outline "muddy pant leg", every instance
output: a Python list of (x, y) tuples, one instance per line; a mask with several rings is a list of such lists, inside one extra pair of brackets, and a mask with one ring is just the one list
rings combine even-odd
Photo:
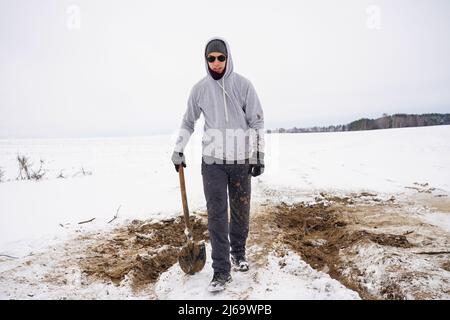
[(229, 273), (231, 268), (229, 256), (230, 251), (229, 232), (227, 196), (227, 189), (228, 177), (223, 165), (219, 164), (207, 164), (202, 161), (202, 172), (204, 191), (207, 205), (208, 219), (208, 227), (212, 251), (212, 266), (215, 272), (220, 272)]
[(229, 173), (229, 178), (228, 185), (230, 197), (230, 209), (231, 213), (230, 226), (230, 232), (231, 254), (236, 257), (241, 256), (245, 256), (245, 252), (246, 242), (249, 230), (249, 217), (250, 209), (251, 187), (251, 176), (248, 172), (249, 168), (249, 164), (239, 164), (237, 165), (233, 165)]

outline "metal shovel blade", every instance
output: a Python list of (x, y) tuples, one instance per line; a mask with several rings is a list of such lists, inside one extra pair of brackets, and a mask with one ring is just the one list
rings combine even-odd
[(198, 242), (189, 241), (187, 244), (182, 247), (179, 253), (178, 259), (181, 269), (187, 274), (193, 275), (197, 272), (200, 272), (203, 268), (205, 264), (206, 260), (206, 249), (204, 241)]

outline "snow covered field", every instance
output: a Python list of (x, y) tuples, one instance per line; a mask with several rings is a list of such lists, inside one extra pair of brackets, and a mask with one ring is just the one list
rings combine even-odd
[[(266, 264), (253, 268), (249, 274), (236, 274), (228, 291), (218, 296), (210, 296), (205, 290), (212, 274), (210, 257), (204, 270), (194, 277), (184, 276), (176, 264), (163, 273), (151, 289), (137, 292), (130, 289), (125, 278), (119, 285), (107, 281), (83, 284), (83, 276), (76, 264), (67, 269), (67, 278), (62, 282), (43, 281), (58, 268), (58, 260), (68, 259), (70, 252), (64, 251), (65, 245), (83, 234), (111, 233), (117, 227), (125, 225), (134, 219), (157, 221), (180, 216), (181, 205), (178, 177), (170, 160), (174, 139), (171, 135), (132, 138), (19, 140), (0, 140), (0, 167), (4, 174), (0, 187), (0, 299), (19, 298), (82, 299), (109, 298), (157, 298), (164, 299), (181, 298), (207, 299), (221, 298), (244, 299), (359, 299), (358, 293), (346, 287), (323, 271), (313, 269), (293, 251), (288, 251), (286, 256), (281, 257), (268, 250)], [(331, 133), (287, 134), (266, 135), (266, 172), (252, 181), (253, 209), (262, 204), (293, 203), (302, 201), (313, 202), (320, 193), (343, 196), (348, 194), (365, 192), (377, 194), (380, 199), (387, 199), (392, 196), (409, 202), (417, 196), (429, 196), (422, 202), (414, 202), (407, 208), (415, 218), (439, 228), (443, 246), (450, 237), (450, 216), (448, 204), (450, 189), (450, 126), (429, 127)], [(188, 201), (191, 212), (206, 212), (200, 169), (200, 138), (197, 132), (191, 139), (186, 152), (187, 161), (186, 176)], [(17, 155), (27, 155), (37, 169), (41, 158), (46, 173), (42, 181), (16, 181), (19, 171)], [(450, 271), (443, 269), (436, 281), (450, 281)], [(256, 243), (249, 250), (258, 250)], [(368, 257), (373, 253), (360, 251)], [(96, 218), (88, 223), (78, 223)], [(117, 218), (108, 223), (117, 214)]]

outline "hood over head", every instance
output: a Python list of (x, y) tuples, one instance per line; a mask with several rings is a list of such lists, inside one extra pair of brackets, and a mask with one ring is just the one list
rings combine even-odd
[(222, 78), (222, 79), (226, 79), (233, 71), (233, 62), (230, 48), (228, 43), (224, 38), (218, 37), (212, 37), (206, 42), (205, 47), (204, 54), (204, 58), (207, 75), (209, 78), (213, 79), (209, 70), (208, 62), (206, 59), (206, 53), (208, 44), (213, 40), (219, 40), (223, 41), (226, 47), (227, 53), (226, 51), (227, 60), (225, 69), (225, 73)]

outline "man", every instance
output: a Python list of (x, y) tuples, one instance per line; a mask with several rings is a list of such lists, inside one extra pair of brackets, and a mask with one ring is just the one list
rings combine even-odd
[[(226, 40), (217, 37), (209, 40), (205, 47), (204, 56), (207, 75), (192, 88), (188, 101), (188, 106), (183, 118), (179, 136), (174, 149), (172, 160), (178, 173), (180, 165), (187, 167), (183, 151), (194, 129), (196, 121), (202, 112), (205, 119), (204, 133), (202, 143), (202, 165), (201, 169), (208, 214), (208, 227), (212, 249), (212, 266), (215, 272), (209, 287), (210, 292), (222, 291), (231, 280), (231, 269), (230, 256), (235, 269), (245, 271), (249, 270), (245, 249), (249, 228), (249, 221), (251, 186), (251, 176), (256, 177), (264, 172), (264, 121), (263, 112), (256, 92), (250, 81), (233, 71), (233, 62), (229, 46)], [(229, 193), (230, 212), (231, 220), (228, 219), (228, 201), (227, 188)]]

